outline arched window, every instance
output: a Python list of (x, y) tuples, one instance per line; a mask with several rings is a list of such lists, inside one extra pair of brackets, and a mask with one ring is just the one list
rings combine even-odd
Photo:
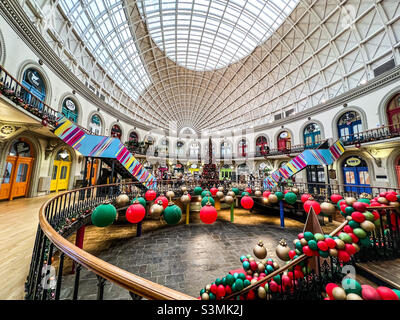
[(358, 138), (360, 133), (362, 132), (362, 121), (360, 116), (359, 113), (353, 111), (349, 111), (344, 114), (339, 118), (338, 122), (338, 126), (339, 138), (340, 138), (344, 141), (352, 141)]
[(176, 151), (177, 155), (182, 156), (184, 155), (184, 142), (182, 141), (177, 141), (176, 146)]
[(27, 142), (21, 139), (17, 139), (12, 145), (9, 152), (9, 156), (28, 157), (33, 157), (30, 143)]
[(137, 142), (135, 143), (139, 142), (138, 134), (134, 131), (132, 131), (129, 135), (129, 139), (128, 137), (129, 141)]
[(44, 102), (46, 97), (46, 90), (45, 83), (40, 73), (36, 69), (30, 68), (25, 71), (23, 75), (22, 84), (28, 91), (23, 90), (21, 93), (23, 99), (29, 103), (36, 106), (37, 108), (42, 109), (44, 104), (38, 103), (37, 99), (32, 99), (32, 95)]
[(389, 103), (387, 107), (387, 111), (388, 123), (390, 127), (390, 131), (394, 133), (399, 133), (400, 131), (400, 94), (397, 94)]
[(315, 123), (310, 123), (305, 128), (303, 133), (305, 146), (307, 148), (316, 148), (318, 145), (321, 139), (321, 131), (319, 125)]
[(279, 134), (277, 141), (278, 150), (283, 152), (290, 151), (291, 149), (291, 136), (289, 132), (288, 131), (284, 131)]
[(122, 131), (120, 127), (116, 124), (112, 126), (111, 131), (111, 137), (113, 137), (117, 138), (121, 140), (122, 135)]
[(256, 155), (259, 156), (263, 156), (268, 154), (269, 152), (269, 148), (268, 144), (267, 139), (265, 136), (261, 136), (257, 138), (256, 143)]
[(192, 142), (189, 147), (189, 157), (194, 158), (198, 158), (198, 157), (200, 153), (200, 146), (198, 142)]
[(221, 145), (221, 151), (220, 149), (221, 155), (221, 157), (226, 158), (231, 156), (232, 152), (232, 148), (231, 143), (227, 142), (223, 142)]
[(238, 153), (239, 157), (243, 157), (247, 156), (247, 143), (246, 139), (243, 139), (239, 142), (238, 147)]
[(71, 121), (75, 123), (77, 123), (78, 119), (78, 111), (75, 101), (70, 98), (65, 98), (62, 104), (62, 114)]
[(90, 132), (96, 134), (96, 135), (100, 135), (102, 130), (102, 122), (100, 116), (96, 114), (95, 114), (91, 117), (89, 125)]

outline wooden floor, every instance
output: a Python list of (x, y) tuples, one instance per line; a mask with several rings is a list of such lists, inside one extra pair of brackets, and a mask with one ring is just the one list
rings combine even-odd
[(367, 272), (371, 274), (377, 278), (387, 283), (394, 288), (400, 290), (400, 258), (395, 260), (383, 261), (378, 261), (362, 263), (358, 263), (357, 266)]
[(54, 194), (42, 197), (17, 199), (12, 201), (4, 201), (0, 202), (0, 293), (0, 300), (18, 300), (24, 298), (24, 284), (28, 273), (38, 222), (38, 215), (41, 205), (49, 198), (55, 195)]

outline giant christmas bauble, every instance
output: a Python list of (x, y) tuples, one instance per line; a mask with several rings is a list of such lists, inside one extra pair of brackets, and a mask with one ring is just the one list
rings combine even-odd
[(259, 259), (264, 259), (267, 255), (267, 250), (264, 245), (263, 243), (264, 242), (260, 240), (257, 245), (253, 248), (253, 252), (255, 256)]
[(182, 217), (182, 212), (180, 208), (172, 202), (170, 202), (166, 208), (164, 210), (163, 217), (166, 223), (170, 225), (173, 225), (178, 224)]
[(162, 201), (158, 201), (160, 202), (157, 202), (153, 205), (151, 206), (150, 211), (151, 217), (154, 219), (159, 219), (161, 215), (164, 210), (162, 203)]
[(146, 212), (144, 207), (138, 202), (137, 202), (128, 207), (127, 211), (126, 212), (126, 219), (131, 223), (138, 223), (144, 219), (145, 215)]
[(213, 207), (215, 204), (215, 203), (214, 199), (210, 196), (207, 196), (203, 198), (201, 202), (201, 206), (203, 207), (207, 204), (210, 203)]
[(242, 196), (241, 202), (241, 206), (245, 209), (249, 210), (250, 209), (254, 206), (254, 200), (249, 196), (244, 196), (243, 198)]
[(303, 194), (301, 197), (301, 201), (304, 203), (312, 196), (309, 194)]
[(116, 199), (116, 206), (119, 208), (124, 207), (128, 205), (129, 205), (130, 200), (128, 195), (125, 193), (121, 193)]
[(197, 195), (201, 195), (202, 191), (203, 191), (201, 187), (199, 186), (198, 186), (194, 188), (194, 194)]
[(191, 198), (187, 193), (183, 195), (182, 195), (180, 199), (183, 204), (186, 205), (190, 203), (191, 202)]
[(212, 196), (216, 196), (216, 195), (218, 191), (218, 189), (214, 187), (210, 189), (211, 194)]
[(164, 196), (160, 196), (155, 199), (155, 203), (158, 203), (160, 200), (162, 203), (162, 205), (165, 210), (167, 208), (168, 204), (169, 203), (167, 198)]
[(289, 192), (285, 194), (284, 198), (287, 203), (292, 205), (296, 203), (297, 199), (297, 195), (296, 194), (292, 192)]
[(171, 199), (175, 197), (175, 193), (174, 192), (170, 190), (170, 192), (169, 190), (166, 194), (166, 197), (169, 199)]
[(117, 211), (115, 207), (113, 205), (109, 204), (102, 204), (98, 206), (97, 206), (93, 212), (91, 216), (91, 220), (93, 224), (94, 225), (98, 227), (105, 227), (112, 224), (115, 219), (116, 219), (117, 215)]
[(237, 195), (232, 191), (228, 191), (227, 194), (227, 196), (233, 197), (233, 198)]
[(276, 248), (276, 254), (280, 259), (284, 261), (288, 261), (290, 260), (289, 251), (291, 251), (290, 247), (288, 246), (286, 241), (283, 239), (282, 238), (279, 242), (278, 246)]
[(321, 211), (321, 209), (320, 205), (317, 201), (313, 200), (308, 200), (304, 203), (303, 207), (307, 214), (308, 212), (309, 214), (310, 209), (313, 208), (315, 213), (316, 213), (318, 216)]
[(270, 194), (268, 197), (268, 199), (271, 204), (275, 204), (279, 202), (278, 197), (274, 194)]
[(218, 214), (216, 209), (211, 205), (209, 204), (205, 204), (200, 211), (200, 218), (203, 223), (207, 224), (211, 224), (215, 222)]
[(234, 202), (234, 198), (232, 196), (228, 195), (226, 196), (225, 197), (225, 202), (228, 204), (232, 204)]
[(278, 191), (278, 192), (275, 193), (275, 194), (279, 201), (283, 199), (284, 197), (284, 196), (283, 192)]
[(157, 195), (155, 191), (151, 189), (149, 190), (147, 190), (145, 194), (145, 199), (148, 201), (152, 201), (156, 199)]
[(262, 196), (262, 192), (260, 190), (256, 190), (254, 193), (255, 196), (257, 197), (261, 197)]
[(239, 189), (237, 188), (232, 188), (232, 191), (236, 194), (234, 195), (239, 195), (240, 193)]
[(338, 204), (338, 201), (343, 199), (343, 197), (339, 194), (335, 194), (331, 195), (331, 201), (336, 204), (337, 202)]
[(321, 212), (325, 214), (326, 215), (331, 215), (335, 214), (336, 210), (335, 206), (332, 204), (327, 202), (323, 202), (320, 206), (321, 208)]
[(201, 196), (203, 198), (209, 196), (211, 196), (211, 192), (207, 190), (203, 190), (205, 191), (202, 191)]
[(222, 199), (224, 197), (224, 193), (222, 191), (218, 191), (216, 194), (216, 196), (218, 199)]

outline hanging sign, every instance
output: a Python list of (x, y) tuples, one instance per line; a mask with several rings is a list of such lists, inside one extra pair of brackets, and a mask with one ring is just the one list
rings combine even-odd
[(347, 159), (346, 163), (347, 165), (355, 167), (361, 164), (361, 160), (359, 158), (353, 157), (348, 159)]

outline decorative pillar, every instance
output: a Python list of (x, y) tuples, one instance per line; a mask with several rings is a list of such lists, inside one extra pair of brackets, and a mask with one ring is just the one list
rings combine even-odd
[[(75, 244), (78, 248), (83, 249), (84, 238), (85, 230), (85, 224), (78, 229), (76, 233), (76, 237)], [(71, 273), (74, 274), (75, 272), (75, 262), (73, 262), (72, 267)]]

